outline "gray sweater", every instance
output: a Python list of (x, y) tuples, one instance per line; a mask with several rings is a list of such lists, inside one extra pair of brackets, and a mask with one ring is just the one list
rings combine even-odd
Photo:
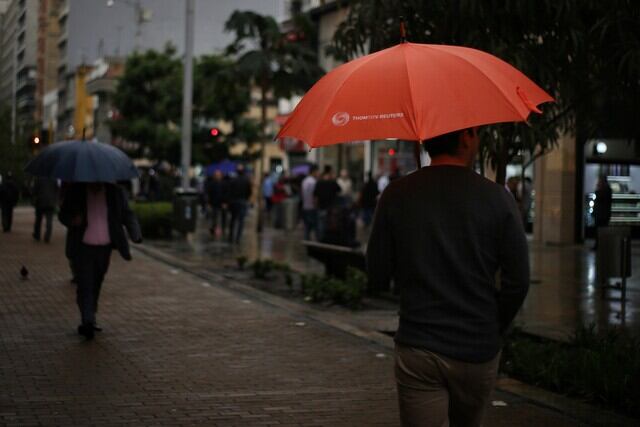
[[(460, 361), (479, 363), (491, 360), (501, 348), (501, 336), (516, 315), (528, 291), (529, 279), (528, 248), (518, 209), (512, 196), (502, 187), (466, 168), (455, 166), (434, 166), (426, 168), (394, 182), (384, 191), (377, 208), (372, 232), (367, 249), (367, 269), (372, 287), (385, 286), (392, 280), (400, 290), (400, 320), (395, 339), (400, 344), (426, 349)], [(496, 279), (498, 271), (500, 275), (499, 286)]]

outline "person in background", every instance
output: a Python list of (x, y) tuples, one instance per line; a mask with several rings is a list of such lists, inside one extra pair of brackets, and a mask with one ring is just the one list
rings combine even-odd
[(35, 209), (35, 219), (33, 235), (34, 240), (41, 241), (41, 225), (44, 217), (46, 224), (44, 238), (44, 242), (50, 242), (52, 231), (52, 221), (54, 212), (58, 202), (59, 190), (57, 180), (52, 178), (37, 177), (34, 184), (33, 193), (33, 202)]
[(376, 206), (379, 193), (378, 187), (376, 181), (373, 179), (372, 172), (368, 172), (368, 178), (361, 191), (360, 198), (360, 205), (362, 212), (362, 221), (367, 228), (371, 223)]
[(593, 212), (596, 229), (596, 233), (595, 244), (592, 250), (596, 250), (598, 246), (598, 236), (600, 228), (608, 226), (611, 218), (612, 196), (612, 190), (608, 183), (607, 176), (601, 176), (598, 181), (595, 193), (594, 208)]
[(207, 182), (205, 189), (207, 201), (211, 211), (211, 223), (210, 234), (214, 239), (217, 235), (218, 224), (221, 228), (221, 235), (225, 236), (227, 221), (227, 185), (224, 180), (224, 176), (220, 170), (215, 170), (212, 177)]
[(304, 240), (311, 240), (311, 233), (318, 241), (318, 216), (314, 194), (317, 181), (318, 173), (318, 168), (315, 164), (310, 166), (310, 170), (309, 174), (302, 182), (301, 188), (302, 198), (302, 215), (305, 229), (304, 232)]
[(323, 171), (322, 178), (317, 182), (314, 190), (314, 194), (318, 211), (318, 238), (321, 242), (324, 237), (324, 233), (326, 229), (326, 223), (329, 211), (332, 208), (336, 205), (341, 189), (334, 178), (331, 166), (326, 165)]
[[(391, 183), (380, 197), (367, 250), (367, 267), (370, 286), (374, 289), (387, 289), (392, 280), (400, 292), (399, 326), (395, 336), (395, 372), (402, 426), (480, 426), (496, 379), (504, 335), (527, 295), (529, 284), (528, 246), (517, 205), (503, 187), (482, 177), (472, 169), (479, 149), (477, 130), (473, 128), (442, 135), (426, 141), (424, 145), (432, 160), (431, 165)], [(500, 283), (495, 283), (499, 271)]]
[(270, 222), (271, 218), (271, 214), (273, 206), (274, 182), (272, 175), (269, 173), (265, 173), (262, 184), (262, 196), (264, 200), (267, 221)]
[(341, 189), (340, 196), (343, 197), (344, 201), (347, 206), (351, 205), (353, 201), (353, 183), (346, 169), (343, 169), (340, 171), (340, 175), (336, 181), (340, 188)]
[(108, 270), (112, 250), (116, 248), (126, 261), (132, 260), (127, 235), (135, 243), (142, 243), (142, 237), (137, 219), (130, 208), (123, 190), (116, 184), (96, 183), (79, 183), (73, 184), (65, 190), (64, 200), (59, 213), (59, 221), (68, 228), (67, 258), (71, 258), (77, 282), (77, 302), (81, 316), (81, 322), (77, 332), (88, 340), (93, 339), (95, 331), (101, 331), (96, 322), (96, 315), (102, 283)]
[(390, 181), (389, 176), (383, 173), (382, 175), (381, 173), (377, 180), (377, 185), (379, 193), (382, 194), (385, 189), (388, 185)]
[(237, 176), (229, 183), (229, 203), (231, 215), (231, 219), (228, 238), (229, 243), (239, 243), (243, 232), (245, 218), (248, 210), (248, 201), (252, 192), (251, 184), (247, 176), (243, 165), (237, 165)]
[(526, 230), (529, 223), (529, 213), (531, 209), (532, 203), (532, 181), (530, 177), (525, 177), (523, 181), (522, 179), (519, 186), (519, 205), (521, 212), (523, 223)]
[(0, 185), (0, 208), (2, 212), (2, 226), (3, 232), (10, 232), (12, 227), (13, 215), (13, 211), (19, 199), (19, 189), (15, 182), (12, 172), (7, 172), (3, 179), (2, 183)]

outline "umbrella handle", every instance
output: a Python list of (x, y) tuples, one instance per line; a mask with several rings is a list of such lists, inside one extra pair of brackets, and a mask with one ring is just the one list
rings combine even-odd
[(403, 16), (400, 16), (400, 41), (401, 43), (405, 43), (407, 41), (406, 34), (406, 30), (405, 21)]
[(417, 170), (421, 169), (422, 168), (420, 150), (422, 142), (423, 141), (419, 140), (415, 143), (414, 150), (414, 158), (415, 156)]

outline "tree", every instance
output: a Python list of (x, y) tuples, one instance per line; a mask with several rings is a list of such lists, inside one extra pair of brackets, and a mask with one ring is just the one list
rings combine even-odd
[(123, 75), (119, 80), (113, 103), (119, 112), (119, 119), (111, 121), (111, 127), (115, 135), (120, 136), (130, 141), (139, 143), (139, 148), (135, 154), (139, 156), (148, 156), (177, 163), (179, 159), (180, 147), (180, 134), (177, 124), (181, 116), (182, 66), (180, 59), (176, 57), (174, 48), (168, 45), (163, 52), (151, 50), (142, 53), (136, 52), (127, 58)]
[[(273, 17), (261, 15), (251, 11), (235, 11), (225, 24), (225, 30), (235, 33), (235, 39), (227, 48), (227, 53), (236, 58), (236, 71), (260, 90), (261, 126), (261, 156), (264, 154), (267, 137), (267, 110), (269, 105), (275, 103), (278, 98), (287, 98), (296, 93), (301, 93), (306, 90), (318, 79), (322, 72), (317, 63), (317, 55), (311, 44), (313, 39), (313, 28), (307, 17), (299, 14), (293, 17), (292, 30), (284, 31)], [(262, 175), (262, 160), (258, 167), (258, 176)], [(261, 221), (259, 220), (259, 229), (261, 229)], [(257, 200), (261, 203), (260, 194)]]
[(405, 0), (400, 2), (388, 0), (351, 0), (348, 17), (336, 32), (330, 52), (342, 60), (397, 44), (399, 37), (399, 17), (404, 16), (407, 22), (408, 38), (412, 42), (458, 44), (473, 47), (492, 53), (517, 67), (556, 98), (556, 104), (545, 105), (543, 117), (531, 117), (530, 124), (505, 124), (488, 127), (483, 133), (481, 154), (496, 167), (498, 182), (504, 183), (507, 164), (525, 152), (534, 160), (554, 147), (560, 134), (570, 130), (580, 142), (599, 133), (637, 137), (640, 133), (638, 114), (640, 107), (640, 47), (639, 4), (631, 0), (616, 0), (612, 2), (563, 0), (526, 0), (515, 2), (504, 2), (472, 0)]
[(14, 145), (11, 141), (11, 107), (4, 105), (0, 105), (0, 175), (4, 175), (8, 172), (12, 173), (18, 183), (24, 183), (24, 168), (30, 157), (30, 136), (20, 134), (16, 135), (16, 139)]

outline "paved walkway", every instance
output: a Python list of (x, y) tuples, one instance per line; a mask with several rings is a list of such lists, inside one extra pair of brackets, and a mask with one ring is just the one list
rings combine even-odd
[[(236, 291), (219, 279), (208, 281), (135, 252), (135, 260), (128, 264), (115, 255), (103, 292), (98, 320), (105, 329), (91, 342), (83, 342), (75, 332), (78, 316), (63, 247), (62, 228), (57, 223), (52, 244), (34, 243), (29, 235), (33, 211), (20, 208), (16, 213), (14, 232), (0, 235), (0, 425), (13, 426), (48, 425), (200, 425), (249, 426), (258, 425), (343, 426), (399, 425), (392, 372), (392, 361), (387, 348), (313, 320), (292, 309), (286, 310), (254, 296)], [(508, 406), (490, 408), (486, 426), (573, 426), (582, 424), (556, 411), (509, 393), (497, 392), (494, 398), (506, 402)], [(30, 271), (28, 280), (19, 279), (22, 264)]]

